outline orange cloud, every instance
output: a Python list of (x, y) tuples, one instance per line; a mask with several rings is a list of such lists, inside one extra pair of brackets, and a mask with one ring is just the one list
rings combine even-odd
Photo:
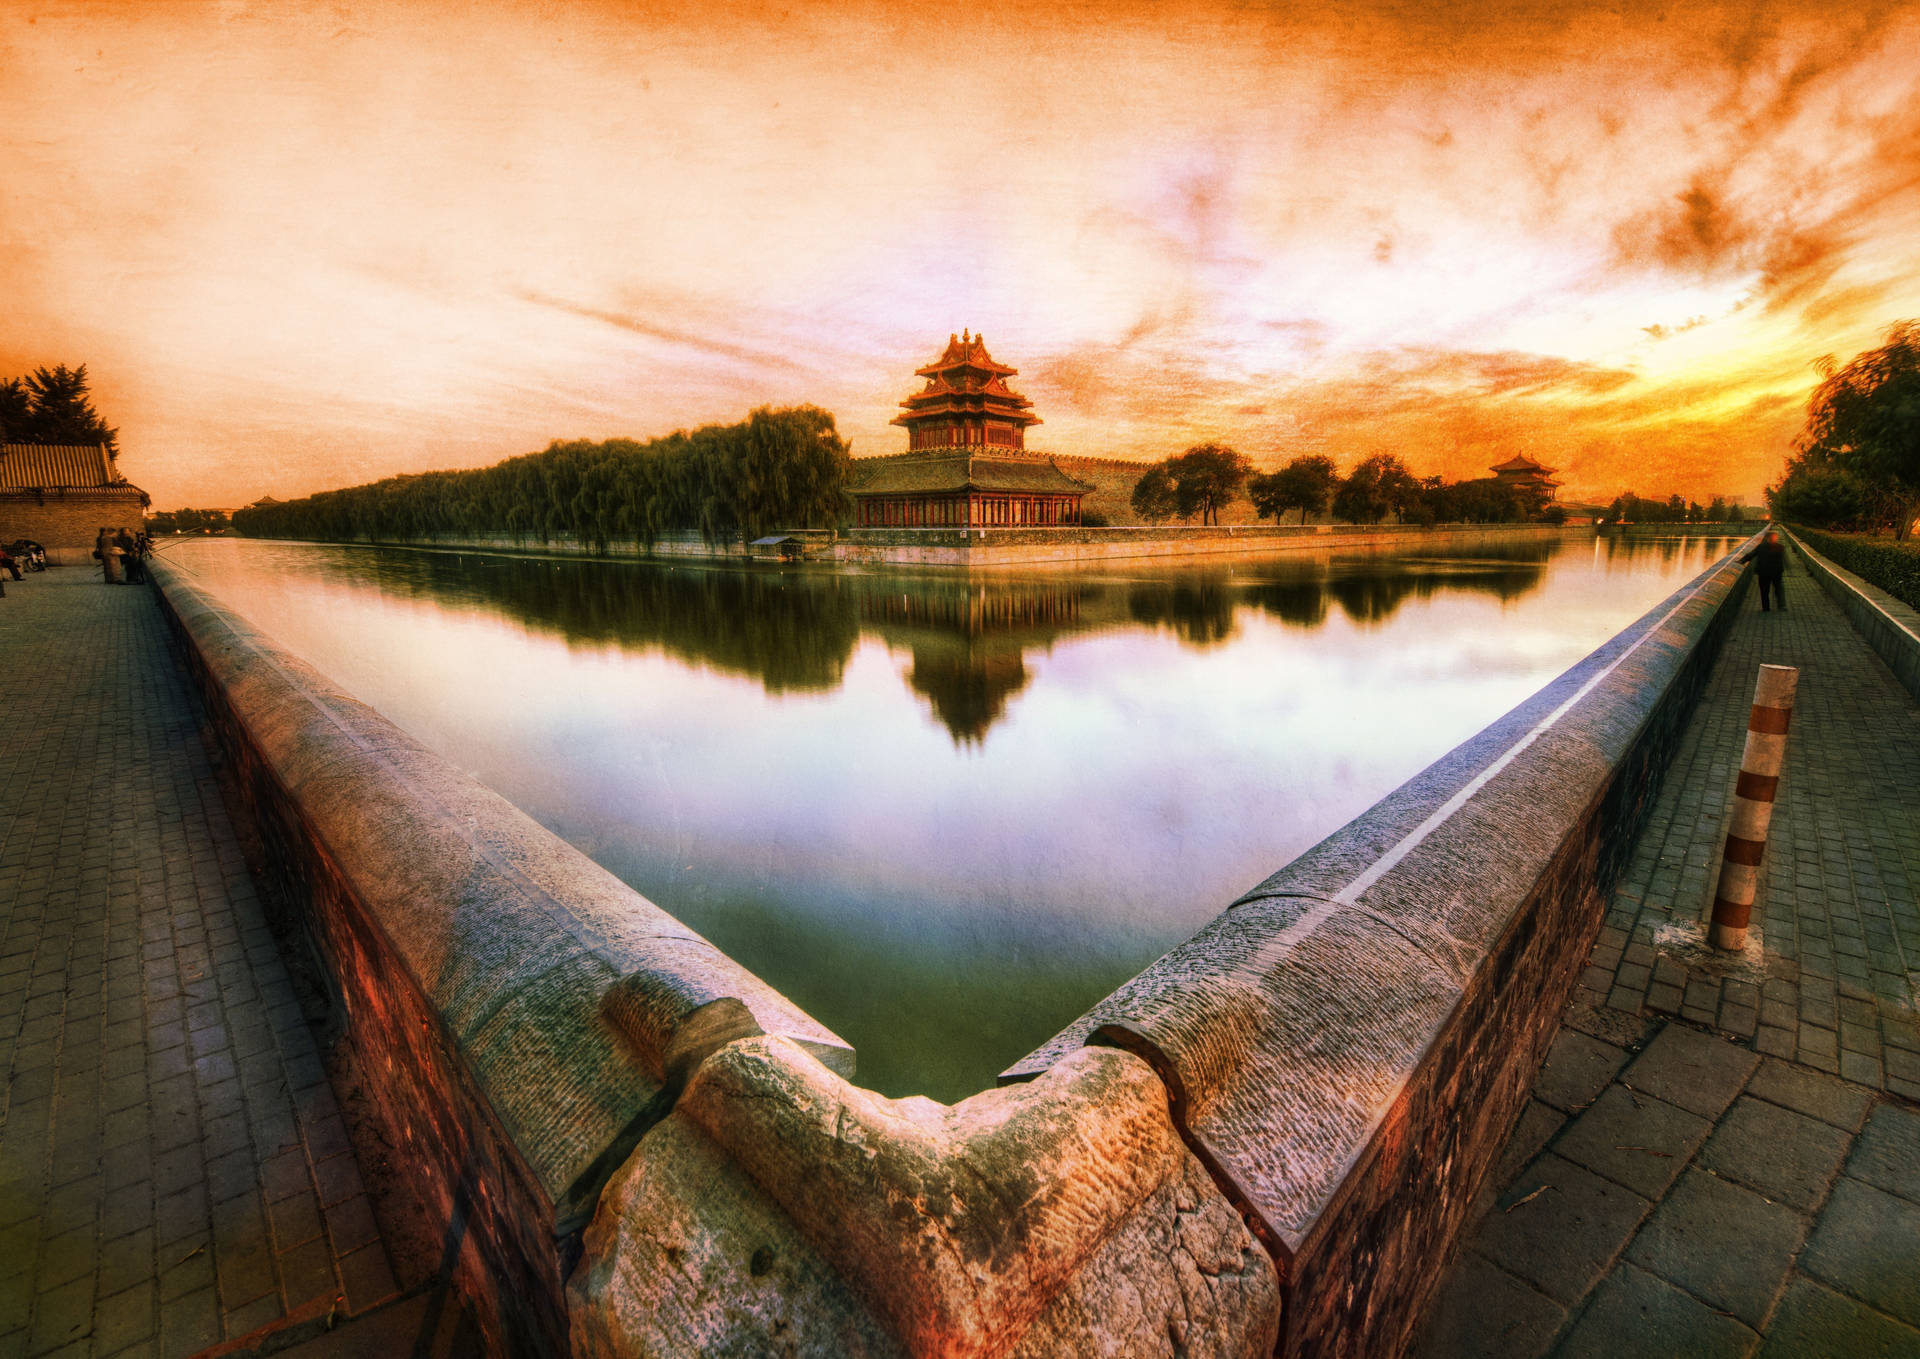
[(49, 6), (0, 0), (1, 375), (41, 362), (88, 362), (133, 474), (162, 504), (232, 504), (425, 467), (484, 463), (569, 436), (652, 435), (779, 401), (832, 408), (861, 453), (896, 449), (893, 407), (950, 330), (980, 328), (1039, 405), (1044, 446), (1152, 458), (1216, 437), (1269, 461), (1311, 448), (1348, 461), (1386, 448), (1424, 470), (1467, 476), (1519, 449), (1564, 467), (1572, 493), (1757, 493), (1783, 457), (1819, 354), (1857, 352), (1920, 300), (1920, 6), (1826, 5), (1360, 5), (1300, 14), (1228, 5), (729, 6), (361, 5)]

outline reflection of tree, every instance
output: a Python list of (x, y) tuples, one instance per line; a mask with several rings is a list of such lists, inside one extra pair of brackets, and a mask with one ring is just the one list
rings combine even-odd
[(384, 590), (431, 595), (443, 603), (464, 601), (500, 612), (533, 629), (558, 634), (571, 643), (658, 647), (682, 659), (760, 680), (770, 692), (837, 688), (860, 632), (855, 606), (845, 578), (742, 570), (679, 569), (551, 559), (385, 552), (373, 554)]
[(1345, 614), (1355, 622), (1369, 624), (1383, 621), (1392, 615), (1410, 595), (1419, 594), (1424, 598), (1432, 593), (1433, 584), (1430, 577), (1424, 580), (1409, 577), (1371, 573), (1338, 577), (1329, 583), (1330, 592)]
[(1437, 559), (1383, 563), (1380, 569), (1337, 575), (1328, 582), (1328, 590), (1343, 610), (1356, 623), (1373, 624), (1386, 620), (1409, 598), (1427, 599), (1442, 589), (1492, 594), (1504, 602), (1513, 600), (1536, 588), (1544, 577), (1544, 560), (1451, 561)]
[(1662, 565), (1670, 567), (1681, 553), (1699, 547), (1707, 560), (1712, 560), (1728, 550), (1745, 535), (1735, 533), (1722, 534), (1706, 533), (1686, 534), (1677, 530), (1672, 532), (1648, 534), (1613, 532), (1598, 538), (1606, 567), (1609, 571), (1618, 566), (1631, 566), (1635, 558), (1657, 557)]
[(1127, 614), (1137, 623), (1168, 627), (1187, 644), (1203, 647), (1226, 641), (1235, 631), (1234, 617), (1236, 598), (1232, 586), (1223, 578), (1138, 584), (1128, 589)]
[[(907, 680), (958, 744), (979, 743), (1029, 680), (1024, 655), (1074, 633), (1132, 627), (1166, 628), (1191, 647), (1217, 646), (1236, 634), (1236, 610), (1250, 607), (1302, 630), (1322, 626), (1332, 604), (1363, 625), (1384, 621), (1408, 599), (1450, 590), (1484, 592), (1508, 601), (1536, 588), (1543, 577), (1547, 549), (1517, 544), (1515, 549), (1467, 558), (1312, 558), (1240, 563), (1229, 569), (1166, 568), (1124, 583), (1073, 577), (994, 579), (737, 568), (714, 569), (464, 554), (373, 551), (348, 558), (388, 593), (433, 598), (438, 604), (486, 609), (575, 643), (659, 648), (690, 662), (752, 677), (772, 692), (835, 689), (862, 632), (912, 654)], [(1674, 545), (1630, 544), (1624, 551), (1671, 551)]]
[(1307, 629), (1316, 628), (1324, 621), (1328, 611), (1329, 593), (1324, 579), (1315, 578), (1288, 582), (1256, 583), (1246, 590), (1246, 601), (1285, 623)]

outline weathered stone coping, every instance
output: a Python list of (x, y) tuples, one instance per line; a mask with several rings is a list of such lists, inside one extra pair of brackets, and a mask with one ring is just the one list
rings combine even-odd
[(708, 1053), (740, 1037), (773, 1033), (850, 1077), (854, 1054), (841, 1040), (709, 943), (496, 795), (454, 769), (211, 599), (179, 564), (155, 559), (150, 569), (203, 688), (221, 741), (344, 1003), (349, 1023), (363, 1034), (387, 1128), (428, 1181), (449, 1222), (463, 1220), (480, 1254), (473, 1280), (482, 1298), (497, 1298), (510, 1344), (552, 1351), (563, 1343), (566, 1238), (586, 1224), (606, 1176), (668, 1108), (685, 1077)]
[[(988, 568), (999, 566), (1056, 565), (1140, 558), (1179, 558), (1303, 551), (1387, 551), (1592, 536), (1592, 526), (1506, 525), (1252, 525), (1213, 526), (1157, 525), (1107, 527), (854, 529), (827, 543), (808, 543), (805, 560), (861, 564)], [(707, 544), (697, 533), (665, 533), (649, 548), (634, 539), (613, 539), (604, 546), (567, 534), (538, 536), (505, 534), (421, 535), (400, 539), (290, 540), (621, 560), (751, 559), (752, 549), (738, 543)]]
[(1884, 590), (1818, 553), (1790, 531), (1786, 535), (1800, 554), (1808, 570), (1840, 607), (1874, 651), (1885, 661), (1903, 687), (1920, 700), (1920, 612)]
[(1254, 889), (1201, 931), (1103, 1001), (1002, 1079), (1026, 1080), (1088, 1043), (1117, 1046), (1144, 1056), (1167, 1082), (1183, 1134), (1277, 1258), (1288, 1295), (1281, 1352), (1396, 1353), (1405, 1340), (1519, 1108), (1601, 918), (1604, 895), (1654, 790), (1748, 576), (1731, 553), (1526, 702)]

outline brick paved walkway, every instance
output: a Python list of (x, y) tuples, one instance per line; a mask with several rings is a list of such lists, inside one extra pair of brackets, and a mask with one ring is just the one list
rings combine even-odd
[[(1920, 1100), (1920, 904), (1920, 709), (1796, 558), (1786, 580), (1788, 612), (1761, 614), (1751, 591), (1611, 908), (1580, 997), (1595, 1007), (1674, 1014), (1725, 1032), (1767, 1053)], [(1706, 948), (1698, 919), (1717, 877), (1725, 811), (1744, 743), (1747, 707), (1761, 663), (1793, 664), (1802, 672), (1748, 955), (1730, 964)]]
[[(1920, 1014), (1920, 924), (1913, 888), (1920, 880), (1920, 710), (1811, 578), (1790, 568), (1787, 612), (1762, 615), (1751, 592), (1620, 885), (1580, 989), (1423, 1336), (1422, 1356), (1920, 1356)], [(1726, 959), (1705, 947), (1700, 917), (1710, 899), (1757, 666), (1764, 662), (1799, 665), (1802, 674), (1751, 948)]]
[(186, 1355), (269, 1324), (295, 1309), (357, 1313), (394, 1294), (393, 1273), (318, 1054), (265, 923), (198, 733), (195, 699), (168, 648), (161, 616), (144, 587), (104, 587), (92, 573), (68, 567), (10, 583), (0, 605), (0, 665), (8, 678), (0, 728), (0, 1152), (0, 1355)]

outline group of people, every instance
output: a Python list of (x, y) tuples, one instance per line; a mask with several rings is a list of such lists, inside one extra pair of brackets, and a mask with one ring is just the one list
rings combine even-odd
[(144, 531), (135, 534), (123, 527), (117, 531), (102, 527), (97, 538), (93, 555), (101, 562), (105, 584), (122, 583), (142, 584), (147, 579), (143, 560), (151, 554), (151, 536)]

